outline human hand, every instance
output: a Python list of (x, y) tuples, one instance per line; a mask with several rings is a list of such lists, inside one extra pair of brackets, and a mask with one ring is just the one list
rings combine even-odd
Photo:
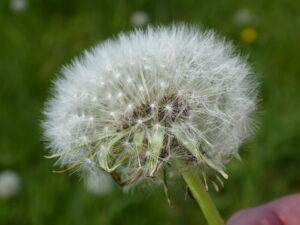
[(228, 220), (227, 225), (300, 225), (300, 194), (296, 194), (294, 195), (290, 195), (260, 206), (253, 208), (242, 210), (236, 213)]

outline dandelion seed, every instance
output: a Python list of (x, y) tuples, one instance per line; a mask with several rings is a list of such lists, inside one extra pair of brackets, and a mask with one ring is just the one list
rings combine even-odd
[(121, 93), (120, 91), (117, 96), (119, 98), (121, 98), (123, 95), (122, 91)]
[(168, 105), (166, 105), (165, 108), (167, 112), (171, 113), (172, 111), (172, 106)]

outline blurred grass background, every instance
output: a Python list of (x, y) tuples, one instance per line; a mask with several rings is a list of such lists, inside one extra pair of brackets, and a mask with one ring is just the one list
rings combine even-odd
[(234, 42), (244, 54), (249, 54), (249, 62), (253, 65), (257, 78), (261, 84), (259, 122), (259, 128), (254, 138), (244, 145), (241, 150), (242, 161), (232, 161), (227, 170), (230, 176), (223, 189), (218, 193), (211, 193), (225, 219), (239, 209), (257, 205), (284, 195), (300, 191), (300, 38), (300, 2), (293, 0), (254, 0), (250, 1), (232, 0), (223, 1), (209, 0), (135, 0), (129, 1), (97, 0), (27, 0), (27, 7), (17, 9), (10, 0), (0, 0), (0, 172), (9, 169), (18, 173), (22, 184), (20, 193), (12, 199), (0, 199), (0, 225), (37, 225), (50, 224), (61, 225), (65, 224), (96, 225), (129, 224), (134, 225), (155, 224), (160, 225), (198, 224), (205, 223), (196, 203), (191, 200), (184, 201), (184, 188), (179, 184), (172, 191), (175, 205), (172, 209), (168, 207), (161, 187), (138, 190), (125, 195), (116, 186), (111, 193), (104, 196), (99, 196), (89, 193), (77, 176), (51, 174), (53, 161), (42, 158), (45, 154), (39, 125), (44, 102), (49, 96), (49, 89), (52, 80), (62, 64), (70, 62), (71, 58), (102, 40), (115, 36), (118, 32), (132, 29), (131, 16), (138, 11), (142, 11), (148, 15), (150, 24), (168, 24), (174, 21), (181, 21), (193, 24), (201, 24), (208, 28), (212, 28)]

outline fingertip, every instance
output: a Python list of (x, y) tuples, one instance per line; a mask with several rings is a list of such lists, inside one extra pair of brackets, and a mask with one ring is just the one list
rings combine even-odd
[(295, 225), (299, 225), (300, 223), (300, 194), (294, 194), (296, 195), (291, 195), (287, 196), (266, 204), (266, 208), (267, 207), (274, 212), (274, 213), (282, 223), (282, 224)]
[(294, 225), (300, 225), (300, 194), (296, 194), (294, 195), (290, 195), (276, 200), (261, 206), (256, 207), (242, 210), (236, 213), (228, 220), (227, 225), (281, 225), (285, 224)]
[(260, 206), (260, 207), (246, 209), (240, 211), (236, 213), (228, 220), (227, 225), (281, 225), (281, 223), (271, 210), (264, 206)]

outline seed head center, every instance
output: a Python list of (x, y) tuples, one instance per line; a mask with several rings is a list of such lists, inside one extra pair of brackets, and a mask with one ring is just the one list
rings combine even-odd
[(164, 96), (155, 102), (144, 103), (137, 106), (132, 106), (130, 111), (125, 113), (121, 116), (120, 120), (119, 130), (122, 130), (132, 126), (139, 125), (143, 124), (144, 126), (151, 127), (157, 124), (160, 124), (166, 127), (170, 127), (170, 124), (176, 121), (185, 120), (189, 115), (190, 107), (187, 101), (181, 97), (174, 94)]

